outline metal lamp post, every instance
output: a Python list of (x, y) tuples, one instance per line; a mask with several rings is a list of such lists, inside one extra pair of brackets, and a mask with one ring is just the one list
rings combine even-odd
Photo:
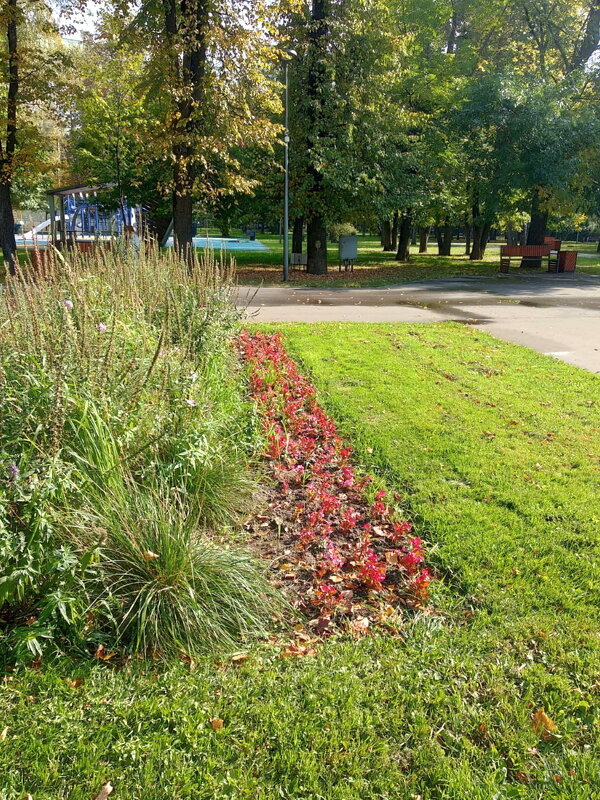
[(284, 208), (283, 231), (284, 236), (283, 245), (283, 279), (286, 283), (289, 279), (289, 144), (290, 140), (289, 131), (289, 60), (298, 54), (293, 50), (284, 50), (286, 56), (285, 65), (284, 88), (285, 88), (284, 103)]

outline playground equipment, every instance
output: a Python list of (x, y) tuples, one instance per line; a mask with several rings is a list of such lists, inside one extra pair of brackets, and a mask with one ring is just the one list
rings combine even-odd
[(98, 200), (98, 192), (112, 187), (108, 185), (101, 186), (71, 186), (54, 189), (47, 192), (50, 215), (50, 219), (36, 228), (35, 234), (49, 228), (51, 241), (58, 247), (76, 244), (74, 243), (122, 236), (127, 226), (137, 231), (141, 220), (141, 209), (130, 206), (125, 199), (115, 210), (106, 209)]

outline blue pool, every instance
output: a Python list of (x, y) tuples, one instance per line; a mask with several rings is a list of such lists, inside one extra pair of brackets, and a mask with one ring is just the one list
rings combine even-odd
[[(216, 251), (220, 251), (224, 249), (228, 251), (268, 251), (268, 247), (258, 240), (252, 241), (248, 239), (240, 238), (202, 237), (195, 237), (193, 240), (195, 247), (200, 248), (212, 247)], [(24, 246), (32, 248), (33, 244), (31, 237), (16, 236), (17, 246), (22, 247)], [(47, 246), (48, 236), (43, 234), (39, 234), (36, 238), (36, 244), (38, 248), (42, 249)], [(173, 246), (173, 241), (171, 236), (167, 242), (167, 246)]]

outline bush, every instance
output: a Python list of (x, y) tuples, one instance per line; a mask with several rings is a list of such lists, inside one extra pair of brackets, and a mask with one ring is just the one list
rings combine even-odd
[[(3, 397), (0, 445), (0, 636), (10, 657), (36, 656), (75, 645), (90, 648), (100, 640), (148, 650), (202, 649), (227, 644), (240, 632), (261, 629), (273, 603), (257, 570), (243, 554), (215, 545), (214, 533), (224, 536), (246, 510), (253, 487), (246, 464), (258, 441), (258, 429), (238, 379), (230, 340), (238, 319), (230, 297), (231, 265), (215, 261), (209, 252), (189, 271), (171, 252), (163, 256), (151, 248), (138, 258), (130, 250), (98, 251), (93, 257), (55, 255), (42, 279), (24, 275), (9, 281), (0, 301), (0, 386)], [(161, 551), (155, 563), (138, 564), (136, 589), (126, 595), (115, 575), (125, 573), (126, 555), (152, 550), (151, 543)], [(201, 586), (215, 590), (214, 605), (195, 594)], [(163, 564), (169, 552), (177, 559)]]
[(337, 223), (329, 226), (328, 231), (330, 238), (332, 242), (338, 242), (341, 236), (354, 235), (358, 235), (359, 231), (350, 223)]

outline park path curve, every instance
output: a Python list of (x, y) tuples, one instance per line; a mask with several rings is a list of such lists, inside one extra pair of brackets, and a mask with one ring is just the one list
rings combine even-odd
[(508, 341), (525, 346), (600, 374), (600, 276), (575, 273), (531, 276), (510, 275), (487, 278), (468, 277), (419, 282), (379, 288), (302, 288), (290, 286), (252, 287), (238, 287), (238, 305), (243, 306), (248, 317), (258, 322), (432, 322), (453, 320), (474, 326)]

